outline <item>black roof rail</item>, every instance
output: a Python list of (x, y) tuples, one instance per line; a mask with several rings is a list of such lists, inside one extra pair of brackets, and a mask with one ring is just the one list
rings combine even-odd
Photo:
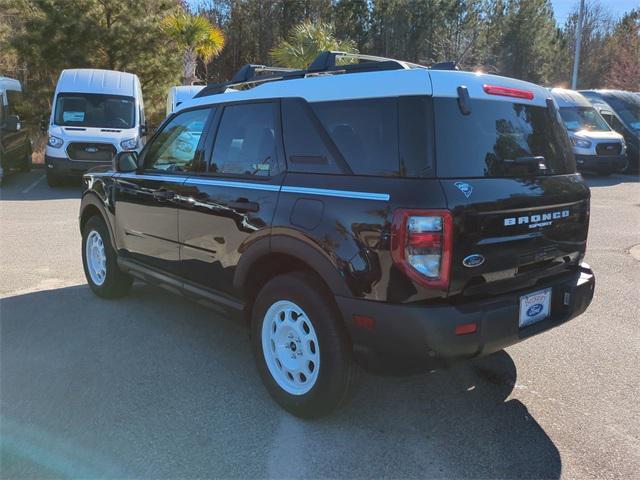
[[(224, 93), (228, 88), (241, 87), (274, 81), (286, 80), (321, 74), (335, 74), (419, 68), (428, 68), (421, 65), (389, 58), (337, 51), (323, 51), (314, 59), (306, 70), (301, 70), (279, 67), (273, 67), (262, 65), (247, 64), (240, 69), (229, 82), (208, 85), (193, 97), (195, 98)], [(340, 58), (362, 61), (357, 63), (347, 63), (341, 64), (336, 61)]]

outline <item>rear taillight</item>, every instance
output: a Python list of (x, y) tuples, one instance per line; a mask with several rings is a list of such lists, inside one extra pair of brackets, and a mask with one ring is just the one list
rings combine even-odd
[(449, 284), (449, 277), (451, 262), (453, 221), (451, 213), (446, 210), (412, 210), (400, 209), (395, 211), (392, 229), (391, 251), (393, 260), (396, 266), (412, 279), (425, 286), (437, 288), (447, 288)]

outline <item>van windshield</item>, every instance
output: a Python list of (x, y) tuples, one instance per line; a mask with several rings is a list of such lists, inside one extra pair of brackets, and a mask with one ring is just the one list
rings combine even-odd
[(562, 107), (560, 110), (560, 114), (568, 131), (577, 131), (584, 130), (596, 132), (605, 132), (610, 131), (609, 126), (599, 113), (592, 107)]
[[(456, 98), (434, 98), (434, 107), (436, 130), (436, 145), (437, 175), (444, 178), (475, 177), (522, 177), (541, 174), (550, 175), (575, 173), (575, 161), (567, 135), (557, 116), (551, 114), (546, 107), (502, 101), (484, 100), (473, 100), (470, 115), (462, 115)], [(545, 164), (545, 170), (535, 168), (541, 163)]]
[(55, 124), (62, 126), (91, 127), (124, 129), (133, 128), (135, 124), (135, 101), (133, 97), (90, 93), (59, 93), (57, 99), (55, 109)]

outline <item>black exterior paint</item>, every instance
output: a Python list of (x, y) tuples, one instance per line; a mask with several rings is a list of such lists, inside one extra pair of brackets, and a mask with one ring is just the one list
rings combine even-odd
[[(175, 181), (148, 179), (142, 169), (134, 174), (98, 173), (84, 175), (87, 186), (80, 211), (99, 202), (114, 235), (114, 243), (121, 257), (172, 277), (171, 283), (195, 291), (250, 302), (243, 291), (254, 264), (275, 253), (295, 258), (314, 270), (333, 292), (358, 352), (379, 352), (379, 335), (374, 341), (352, 324), (352, 314), (370, 314), (379, 320), (381, 333), (408, 314), (416, 323), (425, 322), (420, 335), (432, 335), (446, 343), (434, 349), (436, 356), (470, 356), (493, 349), (482, 345), (507, 346), (513, 339), (513, 317), (517, 295), (560, 282), (564, 291), (580, 292), (572, 302), (579, 302), (557, 317), (563, 322), (584, 311), (593, 294), (593, 274), (578, 287), (586, 244), (589, 214), (589, 191), (579, 174), (517, 178), (479, 178), (457, 179), (411, 178), (295, 173), (283, 173), (267, 178), (221, 175), (207, 172), (214, 137), (223, 106), (219, 106), (199, 144), (204, 153), (205, 169), (189, 174), (178, 174)], [(406, 277), (393, 263), (390, 251), (393, 212), (397, 209), (449, 209), (454, 215), (454, 234), (451, 282), (448, 289), (428, 288)], [(439, 328), (452, 329), (456, 324), (492, 316), (510, 324), (503, 337), (493, 326), (495, 336), (475, 341), (473, 348), (458, 355), (457, 344), (474, 341), (431, 329), (433, 321), (441, 321)], [(570, 217), (538, 229), (503, 227), (505, 217), (549, 212), (559, 208), (570, 209)], [(389, 201), (278, 191), (286, 187), (389, 194)], [(476, 268), (463, 267), (463, 259), (472, 254), (481, 254), (487, 260)], [(468, 197), (454, 184), (461, 181), (473, 187)], [(278, 155), (285, 159), (281, 131), (277, 131)], [(234, 185), (206, 185), (207, 180), (230, 182)], [(426, 346), (419, 352), (404, 352), (422, 358), (427, 351)], [(491, 315), (485, 310), (488, 305), (496, 309)], [(158, 195), (169, 190), (169, 197)]]

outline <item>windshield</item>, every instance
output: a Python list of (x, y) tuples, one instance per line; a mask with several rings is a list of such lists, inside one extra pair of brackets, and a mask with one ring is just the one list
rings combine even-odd
[(86, 93), (60, 93), (57, 98), (55, 110), (55, 124), (61, 126), (94, 127), (124, 129), (133, 128), (135, 124), (135, 101), (133, 97)]
[(585, 130), (597, 132), (603, 132), (610, 131), (609, 126), (599, 113), (592, 107), (564, 107), (560, 109), (560, 114), (563, 120), (565, 127), (570, 131), (576, 131)]
[(606, 101), (616, 112), (625, 124), (636, 131), (640, 131), (640, 99), (631, 95), (626, 96), (623, 98), (611, 95), (605, 95), (604, 97)]
[(546, 168), (544, 174), (566, 174), (575, 172), (575, 162), (567, 135), (561, 125), (559, 117), (551, 114), (547, 108), (504, 101), (474, 100), (470, 115), (462, 115), (456, 98), (436, 98), (433, 103), (436, 122), (436, 145), (437, 173), (439, 177), (518, 177), (531, 175), (532, 167), (543, 161)]

